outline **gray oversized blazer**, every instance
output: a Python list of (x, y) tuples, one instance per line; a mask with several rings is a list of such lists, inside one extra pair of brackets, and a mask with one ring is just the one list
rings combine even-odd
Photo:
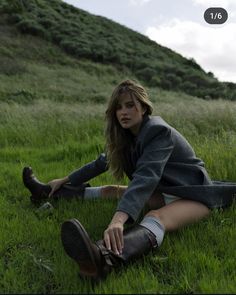
[[(118, 204), (117, 211), (121, 211), (125, 212), (135, 221), (138, 217), (140, 212), (154, 191), (158, 191), (201, 202), (211, 208), (225, 207), (231, 204), (236, 192), (236, 183), (232, 183), (219, 181), (212, 181), (208, 175), (202, 160), (197, 158), (191, 146), (185, 138), (175, 129), (169, 125), (160, 116), (145, 116), (138, 135), (133, 141), (133, 145), (129, 154), (127, 154), (127, 162), (126, 173), (130, 180), (131, 180), (127, 189)], [(77, 185), (90, 179), (108, 170), (105, 154), (101, 154), (98, 159), (86, 165), (70, 174), (69, 178), (72, 185)]]

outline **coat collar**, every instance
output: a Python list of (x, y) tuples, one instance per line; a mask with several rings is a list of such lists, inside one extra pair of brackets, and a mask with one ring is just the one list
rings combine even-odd
[(146, 114), (144, 114), (142, 123), (141, 124), (138, 134), (136, 136), (132, 134), (133, 133), (129, 130), (126, 130), (127, 134), (132, 140), (135, 144), (137, 140), (140, 137), (141, 133), (141, 132), (143, 128), (150, 119), (150, 116)]
[(142, 132), (142, 130), (147, 123), (150, 119), (150, 116), (146, 114), (144, 114), (142, 123), (141, 124), (138, 135), (136, 136), (136, 140), (139, 138)]

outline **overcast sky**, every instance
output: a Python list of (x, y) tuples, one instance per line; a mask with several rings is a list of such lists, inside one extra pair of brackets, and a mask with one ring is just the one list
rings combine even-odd
[[(206, 71), (211, 71), (221, 81), (227, 81), (236, 82), (236, 0), (64, 0), (64, 1), (93, 14), (104, 16), (126, 26), (147, 36), (151, 39), (162, 45), (170, 48), (186, 57), (195, 59), (202, 67)], [(205, 22), (203, 17), (205, 10), (210, 7), (221, 7), (227, 10), (228, 14), (228, 20), (223, 25), (211, 25)]]

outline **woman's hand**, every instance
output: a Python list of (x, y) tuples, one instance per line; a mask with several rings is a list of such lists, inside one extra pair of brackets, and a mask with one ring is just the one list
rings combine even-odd
[(123, 212), (119, 211), (117, 212), (116, 212), (112, 219), (112, 220), (107, 229), (105, 230), (104, 235), (104, 241), (106, 246), (108, 250), (111, 250), (118, 255), (122, 254), (122, 250), (124, 246), (123, 231), (124, 224), (128, 218), (128, 214), (127, 214)]
[(56, 191), (64, 184), (69, 181), (68, 177), (64, 177), (66, 178), (57, 179), (51, 180), (53, 181), (48, 182), (48, 185), (50, 185), (52, 189), (50, 193), (49, 194), (49, 198), (53, 195), (55, 191)]
[(111, 250), (117, 254), (118, 255), (122, 253), (123, 245), (124, 247), (123, 236), (123, 224), (119, 222), (115, 222), (117, 223), (111, 223), (105, 231), (104, 234), (104, 239), (107, 249)]

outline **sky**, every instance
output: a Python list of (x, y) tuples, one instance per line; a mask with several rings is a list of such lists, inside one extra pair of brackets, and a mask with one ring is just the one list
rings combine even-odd
[[(173, 50), (188, 58), (192, 58), (207, 72), (213, 72), (215, 76), (221, 81), (236, 82), (236, 0), (63, 0), (63, 1), (96, 15), (100, 15), (124, 25), (129, 28), (139, 32), (160, 44)], [(228, 20), (223, 24), (213, 25), (209, 24), (205, 21), (203, 16), (206, 9), (212, 7), (220, 7), (225, 9), (228, 13)]]

